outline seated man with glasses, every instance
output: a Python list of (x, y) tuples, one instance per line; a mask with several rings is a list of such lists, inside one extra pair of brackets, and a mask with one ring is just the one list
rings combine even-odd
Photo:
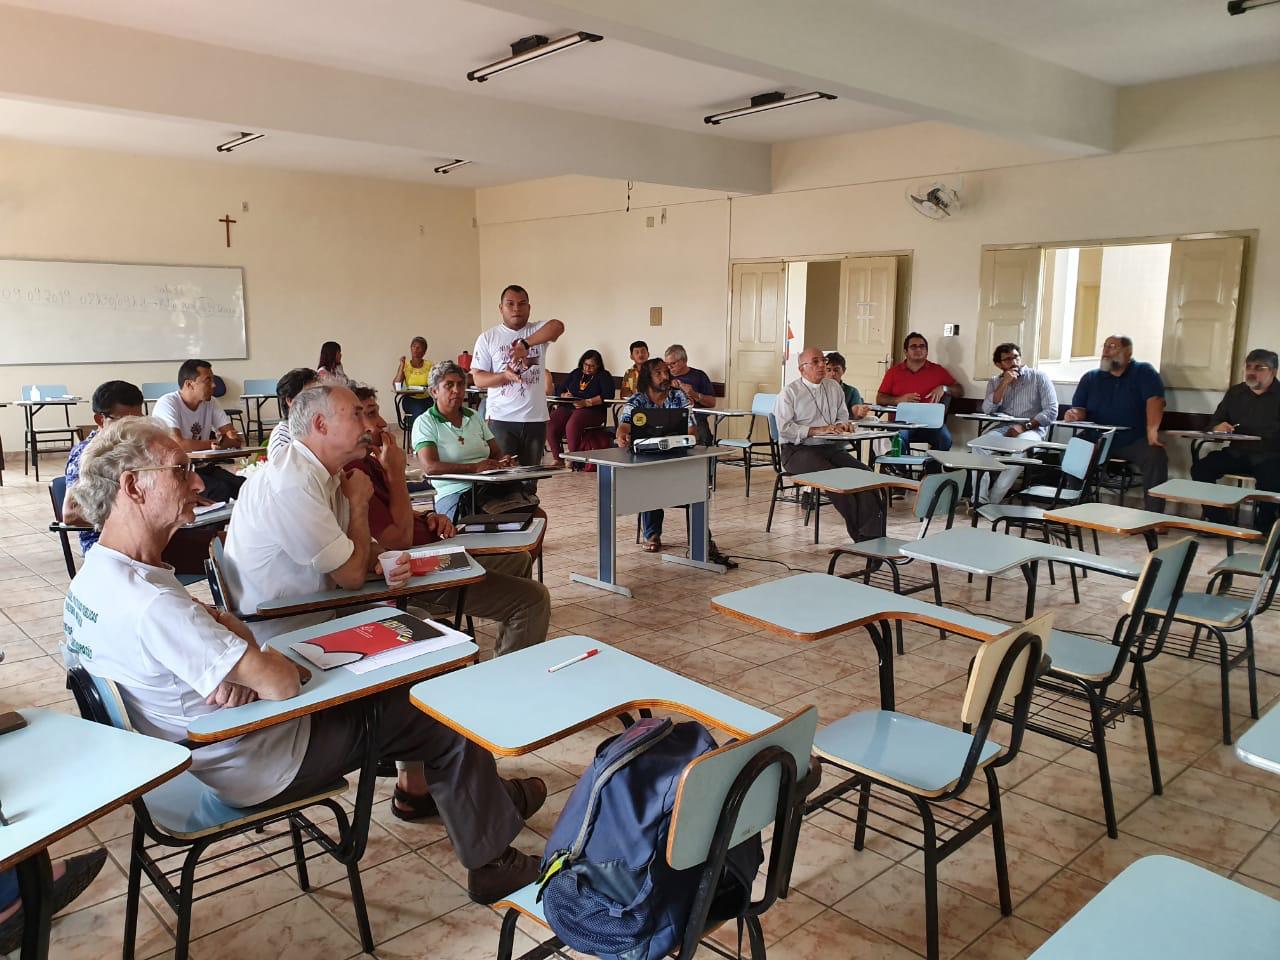
[[(929, 403), (945, 403), (951, 397), (964, 395), (962, 387), (945, 367), (928, 359), (929, 347), (927, 339), (919, 332), (910, 332), (903, 341), (905, 359), (887, 370), (877, 393), (876, 404), (895, 405), (908, 402)], [(941, 451), (951, 450), (953, 438), (945, 424), (939, 428), (902, 431), (902, 443), (919, 442)]]
[[(1055, 388), (1047, 374), (1024, 365), (1018, 344), (1007, 342), (998, 345), (993, 352), (993, 360), (999, 372), (988, 380), (981, 412), (988, 414), (1001, 414), (1018, 418), (1016, 422), (1005, 425), (996, 425), (991, 432), (1010, 437), (1023, 437), (1028, 440), (1044, 438), (1053, 421), (1057, 419), (1059, 405)], [(1001, 502), (1023, 472), (1020, 466), (998, 473), (987, 498), (993, 502)]]
[[(165, 545), (176, 529), (191, 520), (202, 486), (184, 452), (162, 424), (150, 418), (129, 418), (105, 428), (85, 453), (78, 495), (85, 516), (101, 530), (100, 540), (68, 588), (63, 618), (68, 654), (93, 674), (118, 684), (129, 718), (140, 733), (171, 741), (183, 740), (193, 719), (223, 708), (261, 699), (285, 700), (297, 695), (309, 672), (279, 652), (262, 646), (240, 619), (194, 600), (160, 558)], [(194, 750), (190, 769), (226, 803), (238, 807), (282, 802), (312, 795), (363, 764), (371, 734), (378, 757), (407, 763), (396, 792), (421, 799), (429, 792), (462, 865), (468, 869), (468, 892), (478, 902), (490, 903), (537, 878), (540, 860), (509, 845), (546, 796), (540, 780), (502, 781), (490, 754), (415, 708), (403, 687), (376, 694), (380, 720), (374, 732), (366, 730), (364, 704), (357, 700)], [(341, 415), (331, 415), (329, 429), (343, 434), (331, 452), (353, 452), (363, 431), (350, 391), (341, 388)], [(347, 541), (346, 551), (364, 557), (367, 550)], [(336, 540), (325, 556), (338, 558), (341, 546)], [(271, 466), (254, 474), (265, 486)], [(363, 474), (354, 474), (365, 490), (369, 484)], [(307, 491), (299, 489), (294, 499), (308, 500)], [(317, 475), (330, 472), (316, 460)]]

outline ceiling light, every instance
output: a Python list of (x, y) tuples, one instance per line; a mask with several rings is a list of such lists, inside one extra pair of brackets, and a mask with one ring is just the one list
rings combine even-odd
[(511, 44), (512, 56), (492, 63), (467, 73), (467, 79), (471, 81), (482, 82), (499, 73), (585, 42), (598, 42), (604, 38), (600, 35), (579, 31), (552, 41), (541, 35), (534, 35), (522, 38), (516, 42)]
[(463, 165), (471, 163), (469, 159), (455, 159), (432, 169), (436, 174), (447, 174), (452, 170)]
[(216, 148), (217, 152), (230, 152), (239, 147), (257, 140), (264, 138), (265, 134), (257, 133), (241, 132), (239, 136), (220, 144)]
[(1233, 16), (1242, 14), (1254, 9), (1271, 5), (1276, 3), (1280, 3), (1280, 0), (1228, 0), (1227, 7), (1228, 14)]
[(815, 100), (833, 100), (838, 98), (834, 95), (815, 91), (786, 98), (779, 90), (752, 96), (750, 106), (723, 112), (704, 117), (704, 123), (718, 125), (724, 121), (767, 111), (778, 108)]

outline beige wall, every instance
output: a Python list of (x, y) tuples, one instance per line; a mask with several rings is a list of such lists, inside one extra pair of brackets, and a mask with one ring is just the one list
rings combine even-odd
[[(73, 149), (0, 139), (0, 257), (244, 266), (250, 359), (216, 364), (235, 396), (245, 377), (275, 377), (291, 366), (315, 364), (321, 341), (332, 338), (344, 344), (344, 367), (352, 375), (387, 387), (396, 361), (416, 333), (428, 337), (431, 357), (451, 357), (473, 342), (478, 325), (478, 277), (473, 192), (362, 178), (299, 173)], [(21, 383), (64, 382), (86, 398), (100, 382), (116, 377), (138, 383), (174, 379), (178, 363), (0, 366), (0, 401), (17, 399)], [(22, 420), (17, 408), (0, 410), (5, 448), (12, 454), (22, 449)], [(220, 219), (227, 211), (236, 221), (229, 250)], [(74, 411), (75, 421), (90, 422), (86, 403)], [(51, 426), (56, 410), (43, 413)]]

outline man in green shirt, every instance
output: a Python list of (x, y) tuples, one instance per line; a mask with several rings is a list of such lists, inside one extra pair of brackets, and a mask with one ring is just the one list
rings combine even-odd
[(864, 401), (857, 387), (844, 383), (842, 378), (845, 374), (847, 365), (844, 356), (838, 352), (833, 351), (825, 354), (825, 361), (826, 379), (834, 380), (841, 388), (844, 394), (845, 402), (850, 411), (850, 415), (857, 419), (853, 412), (853, 407), (863, 405)]

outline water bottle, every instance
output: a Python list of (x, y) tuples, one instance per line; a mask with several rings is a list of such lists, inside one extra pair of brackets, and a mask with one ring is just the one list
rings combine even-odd
[(901, 456), (903, 452), (903, 447), (900, 433), (895, 433), (892, 438), (891, 447), (891, 456)]
[(29, 400), (34, 403), (41, 401), (41, 395), (38, 385), (33, 385), (30, 390)]

